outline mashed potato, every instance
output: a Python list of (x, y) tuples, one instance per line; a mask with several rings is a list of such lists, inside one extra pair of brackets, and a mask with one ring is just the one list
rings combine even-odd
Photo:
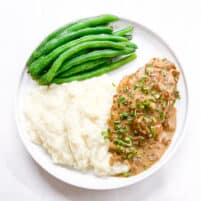
[(25, 98), (25, 103), (24, 114), (27, 131), (31, 137), (32, 141), (44, 147), (50, 155), (53, 161), (58, 164), (69, 166), (82, 171), (92, 170), (96, 175), (111, 175), (123, 172), (128, 170), (127, 166), (123, 164), (117, 163), (111, 166), (109, 162), (111, 155), (108, 151), (109, 146), (109, 142), (104, 140), (103, 136), (101, 134), (102, 131), (107, 129), (107, 120), (109, 116), (113, 95), (115, 92), (115, 88), (108, 76), (100, 76), (102, 77), (94, 78), (80, 82), (74, 82), (60, 85), (42, 86), (38, 86), (31, 90)]

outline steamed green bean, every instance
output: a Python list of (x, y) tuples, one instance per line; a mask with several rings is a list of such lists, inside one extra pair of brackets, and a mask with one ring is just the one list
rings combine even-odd
[(70, 58), (75, 54), (83, 50), (87, 49), (106, 48), (118, 49), (123, 50), (126, 46), (122, 44), (116, 42), (106, 41), (88, 41), (90, 42), (85, 42), (71, 48), (66, 51), (59, 56), (52, 65), (48, 72), (41, 77), (39, 81), (40, 84), (49, 84), (55, 76), (60, 67), (64, 61)]
[(104, 58), (112, 58), (118, 56), (125, 55), (134, 52), (134, 49), (130, 48), (126, 48), (123, 50), (113, 50), (109, 49), (103, 50), (99, 50), (93, 51), (88, 53), (74, 58), (69, 61), (65, 62), (61, 67), (59, 71), (58, 70), (57, 75), (61, 74), (74, 66), (81, 64), (85, 62), (94, 60)]
[(78, 74), (79, 73), (80, 73), (90, 70), (94, 69), (98, 67), (102, 64), (110, 63), (109, 62), (109, 60), (107, 59), (97, 59), (99, 60), (94, 60), (86, 62), (82, 64), (75, 66), (72, 68), (68, 70), (61, 74), (61, 76), (59, 76), (60, 78), (63, 77), (67, 77)]
[(97, 70), (87, 72), (79, 75), (65, 78), (55, 78), (52, 83), (61, 84), (66, 82), (79, 81), (87, 79), (104, 74), (116, 69), (129, 62), (135, 59), (136, 58), (136, 54), (132, 54), (124, 58), (114, 62), (111, 64), (105, 66), (101, 68), (95, 69)]
[[(82, 42), (93, 41), (105, 40), (112, 41), (121, 42), (125, 42), (129, 41), (125, 38), (120, 36), (116, 36), (107, 34), (100, 34), (96, 35), (90, 35), (84, 36), (78, 39), (74, 40), (59, 47), (55, 49), (47, 55), (42, 56), (40, 57), (31, 64), (30, 65), (28, 70), (32, 76), (36, 76), (40, 74), (43, 70), (63, 52), (68, 49), (72, 47), (82, 43)], [(132, 46), (132, 44), (129, 45)]]
[(59, 37), (54, 38), (46, 43), (46, 44), (37, 51), (35, 51), (34, 55), (34, 59), (36, 59), (41, 56), (47, 54), (51, 51), (59, 46), (64, 44), (65, 43), (77, 38), (87, 35), (97, 34), (106, 33), (112, 33), (112, 29), (111, 28), (106, 26), (101, 26), (103, 27), (91, 27), (83, 29), (73, 32), (68, 32), (64, 34), (57, 36)]
[(114, 32), (113, 34), (119, 36), (124, 36), (129, 33), (133, 31), (133, 27), (131, 26), (129, 26), (127, 27)]
[(55, 31), (54, 31), (45, 38), (36, 49), (32, 54), (29, 59), (27, 63), (29, 65), (31, 64), (36, 57), (36, 52), (40, 49), (50, 40), (56, 37), (64, 32), (68, 32), (75, 31), (88, 27), (102, 25), (104, 25), (111, 22), (118, 20), (118, 17), (113, 15), (107, 14), (103, 15), (97, 16), (96, 17), (86, 18), (70, 23), (67, 24), (63, 26)]

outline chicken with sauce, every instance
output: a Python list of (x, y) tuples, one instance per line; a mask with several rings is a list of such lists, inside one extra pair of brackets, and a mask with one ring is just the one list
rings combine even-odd
[(117, 161), (126, 163), (130, 168), (129, 175), (135, 175), (154, 164), (162, 155), (168, 146), (170, 142), (176, 127), (176, 111), (174, 104), (179, 95), (177, 88), (177, 84), (179, 77), (179, 73), (174, 64), (166, 59), (154, 58), (143, 67), (142, 67), (135, 73), (124, 77), (120, 82), (117, 88), (117, 92), (114, 96), (110, 119), (108, 120), (109, 126), (108, 132), (110, 141), (110, 152), (112, 153), (111, 164)]

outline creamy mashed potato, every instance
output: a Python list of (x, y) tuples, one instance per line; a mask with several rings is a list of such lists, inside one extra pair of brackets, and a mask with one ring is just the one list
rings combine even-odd
[(111, 155), (108, 151), (109, 146), (109, 142), (105, 141), (100, 132), (107, 129), (107, 120), (109, 116), (113, 96), (116, 90), (108, 76), (105, 75), (100, 77), (90, 79), (85, 81), (68, 83), (60, 85), (42, 86), (37, 86), (34, 88), (26, 95), (25, 100), (24, 114), (27, 131), (31, 137), (32, 141), (44, 147), (50, 155), (52, 159), (55, 163), (69, 166), (82, 171), (92, 170), (96, 175), (111, 175), (127, 171), (128, 167), (125, 164), (117, 163), (111, 166), (109, 162)]

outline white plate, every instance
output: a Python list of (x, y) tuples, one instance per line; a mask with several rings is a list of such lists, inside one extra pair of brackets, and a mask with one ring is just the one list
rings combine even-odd
[(58, 179), (70, 184), (83, 188), (100, 190), (107, 189), (111, 189), (123, 187), (140, 181), (146, 178), (155, 172), (161, 167), (162, 167), (169, 158), (173, 153), (175, 149), (181, 140), (184, 133), (184, 128), (187, 115), (188, 101), (188, 95), (186, 82), (184, 74), (180, 63), (171, 48), (157, 35), (147, 28), (135, 22), (123, 19), (121, 21), (113, 25), (116, 27), (121, 27), (130, 24), (134, 26), (134, 34), (133, 41), (137, 44), (139, 48), (137, 51), (138, 58), (134, 61), (119, 69), (108, 74), (113, 78), (117, 80), (121, 79), (123, 75), (131, 73), (136, 71), (138, 67), (142, 66), (146, 63), (153, 57), (166, 57), (177, 65), (177, 68), (180, 70), (181, 74), (178, 87), (181, 95), (181, 100), (177, 101), (177, 128), (171, 144), (166, 152), (161, 159), (157, 163), (147, 170), (135, 176), (127, 178), (103, 177), (97, 177), (90, 173), (83, 173), (67, 168), (56, 165), (52, 162), (49, 156), (42, 148), (34, 144), (30, 141), (26, 132), (25, 131), (23, 123), (21, 120), (22, 108), (22, 99), (24, 94), (29, 87), (35, 84), (26, 73), (25, 67), (20, 78), (16, 99), (16, 119), (17, 125), (19, 132), (20, 137), (25, 146), (27, 150), (36, 162), (44, 169), (49, 173)]

